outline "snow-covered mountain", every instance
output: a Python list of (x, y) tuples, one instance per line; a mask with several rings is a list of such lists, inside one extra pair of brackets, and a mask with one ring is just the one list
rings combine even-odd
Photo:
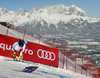
[(3, 21), (10, 22), (10, 23), (15, 25), (22, 29), (26, 29), (34, 33), (39, 34), (46, 35), (48, 34), (53, 35), (57, 37), (61, 37), (63, 35), (67, 37), (68, 36), (73, 38), (77, 37), (80, 38), (84, 38), (82, 37), (87, 38), (87, 37), (94, 38), (98, 38), (100, 35), (99, 36), (100, 28), (100, 19), (96, 18), (89, 18), (86, 13), (86, 12), (81, 9), (78, 7), (74, 5), (67, 7), (61, 4), (57, 5), (51, 6), (46, 6), (41, 8), (37, 7), (39, 8), (33, 8), (28, 12), (21, 8), (15, 11), (10, 11), (4, 8), (0, 8), (0, 21)]

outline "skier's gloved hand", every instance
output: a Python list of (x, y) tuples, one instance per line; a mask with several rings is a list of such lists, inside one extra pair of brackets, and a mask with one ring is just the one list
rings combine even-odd
[(13, 54), (14, 58), (16, 54), (16, 53), (15, 51)]

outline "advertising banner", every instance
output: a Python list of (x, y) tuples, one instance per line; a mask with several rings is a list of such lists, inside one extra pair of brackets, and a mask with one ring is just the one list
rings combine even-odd
[[(58, 67), (58, 62), (59, 50), (55, 48), (50, 47), (35, 43), (31, 42), (28, 42), (28, 43), (24, 52), (24, 55), (23, 60), (25, 60), (34, 62), (44, 64), (53, 66)], [(0, 34), (0, 55), (13, 58), (12, 53), (13, 55), (12, 46), (16, 41), (20, 40), (20, 39), (8, 36)]]

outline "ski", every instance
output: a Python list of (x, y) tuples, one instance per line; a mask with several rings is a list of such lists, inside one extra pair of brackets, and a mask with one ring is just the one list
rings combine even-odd
[(20, 62), (27, 63), (25, 62), (27, 61), (23, 60), (11, 59), (7, 58), (9, 59), (4, 59), (4, 61), (9, 61)]
[[(4, 48), (4, 49), (12, 55), (14, 54), (14, 52), (14, 51), (6, 48), (0, 45), (0, 47)], [(13, 53), (9, 52), (12, 51)]]
[(14, 60), (14, 61), (21, 62), (26, 62), (24, 60), (20, 59), (21, 60), (15, 59)]
[(18, 57), (17, 55), (15, 59), (14, 57), (14, 61), (23, 62), (22, 58)]

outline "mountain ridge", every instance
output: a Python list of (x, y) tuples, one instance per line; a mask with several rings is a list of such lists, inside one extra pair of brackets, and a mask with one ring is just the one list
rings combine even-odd
[(22, 29), (26, 29), (34, 33), (43, 35), (48, 34), (54, 35), (55, 36), (59, 36), (60, 38), (63, 37), (57, 34), (60, 34), (66, 36), (67, 39), (67, 37), (76, 38), (99, 38), (100, 35), (97, 33), (100, 32), (100, 19), (98, 18), (92, 18), (88, 17), (88, 16), (85, 11), (84, 11), (78, 7), (74, 5), (72, 5), (68, 7), (67, 7), (62, 4), (58, 4), (60, 5), (48, 6), (47, 6), (40, 8), (41, 7), (33, 8), (28, 12), (25, 10), (21, 8), (20, 8), (15, 11), (8, 11), (8, 10), (4, 8), (0, 8), (0, 16), (1, 20), (0, 21), (5, 21), (15, 25), (19, 28)]
[[(24, 18), (26, 18), (28, 22), (31, 20), (33, 20), (37, 18), (38, 17), (43, 18), (41, 19), (48, 20), (46, 19), (54, 21), (55, 21), (56, 19), (57, 23), (61, 20), (63, 14), (63, 18), (64, 17), (68, 16), (69, 19), (73, 19), (79, 17), (77, 18), (82, 18), (80, 17), (82, 16), (84, 16), (84, 18), (82, 17), (83, 19), (87, 20), (85, 19), (89, 19), (86, 13), (84, 13), (86, 12), (82, 10), (74, 5), (67, 7), (62, 4), (58, 4), (60, 5), (48, 6), (46, 6), (41, 8), (37, 7), (39, 8), (33, 8), (28, 12), (25, 10), (21, 8), (20, 8), (15, 11), (10, 11), (5, 8), (0, 8), (0, 14), (1, 12), (0, 18), (1, 16), (1, 21), (5, 21), (15, 24), (16, 26), (20, 26), (22, 24), (20, 24), (22, 20), (25, 22), (26, 22)], [(6, 14), (6, 17), (12, 17), (12, 18), (17, 20), (15, 21), (14, 22), (11, 18), (11, 20), (3, 19), (3, 18)], [(47, 19), (45, 17), (47, 14), (48, 18)], [(64, 18), (66, 21), (66, 23), (68, 19)], [(55, 17), (60, 16), (57, 18)], [(18, 21), (17, 23), (15, 22)], [(58, 18), (58, 22), (57, 20)], [(56, 18), (53, 18), (54, 17)], [(18, 19), (19, 18), (21, 19)]]

